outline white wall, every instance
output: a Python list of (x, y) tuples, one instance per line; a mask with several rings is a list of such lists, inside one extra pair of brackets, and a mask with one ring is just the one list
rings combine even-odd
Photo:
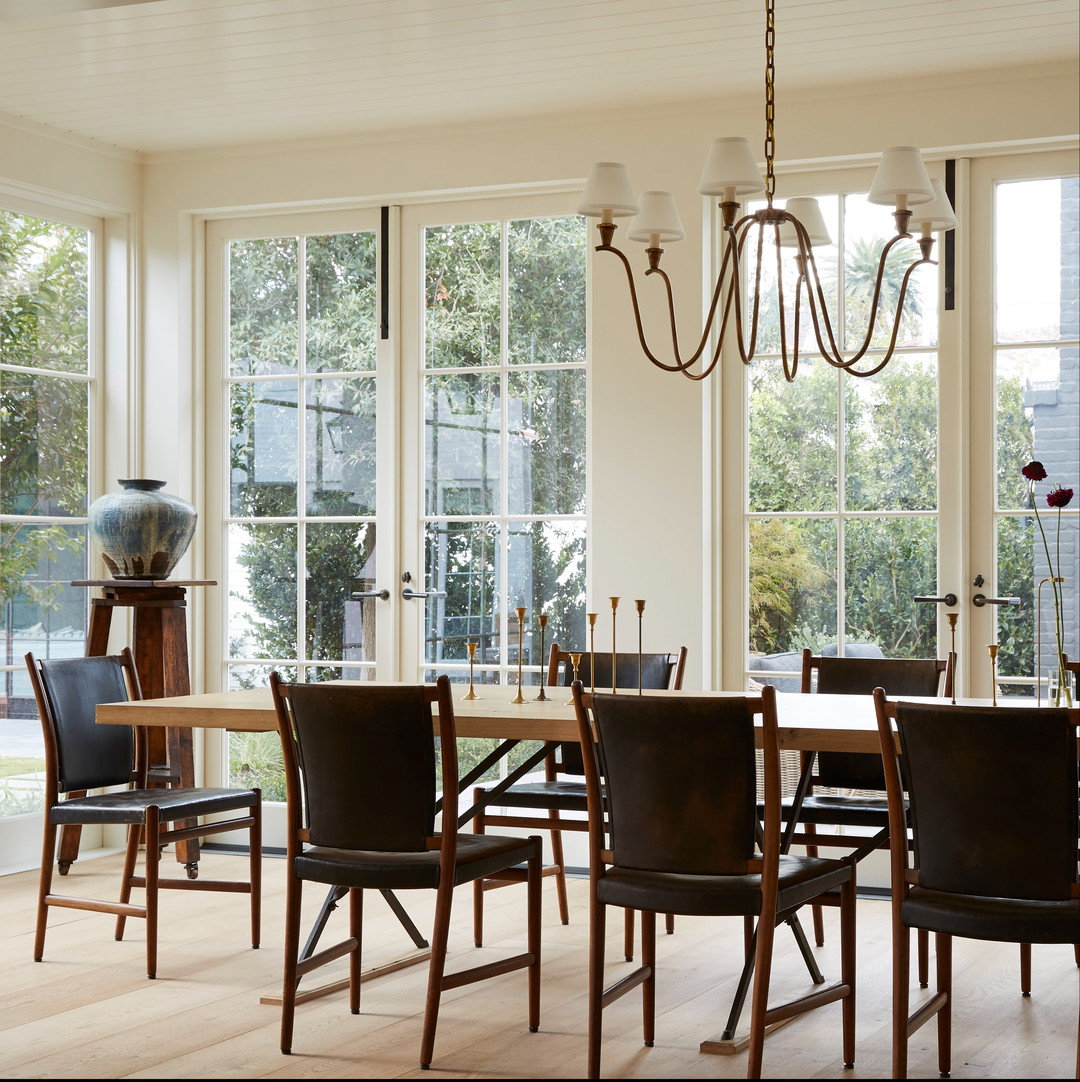
[[(444, 128), (369, 141), (338, 140), (175, 155), (149, 155), (135, 162), (15, 129), (13, 141), (0, 141), (0, 177), (140, 208), (139, 345), (142, 360), (138, 407), (147, 422), (133, 467), (170, 479), (172, 490), (200, 497), (197, 402), (200, 388), (199, 269), (193, 221), (200, 213), (403, 202), (420, 196), (507, 187), (580, 185), (592, 160), (625, 160), (638, 188), (670, 188), (678, 200), (689, 239), (671, 248), (663, 261), (679, 287), (679, 305), (691, 330), (700, 324), (703, 211), (696, 187), (709, 141), (718, 134), (745, 134), (757, 148), (764, 139), (763, 103), (756, 97), (726, 103), (700, 102), (631, 113), (571, 114), (499, 126)], [(703, 468), (705, 408), (714, 409), (709, 387), (653, 370), (639, 355), (620, 269), (609, 255), (595, 260), (592, 320), (592, 568), (595, 596), (646, 597), (651, 635), (659, 642), (687, 642), (691, 649), (687, 687), (710, 683), (706, 585), (712, 517), (704, 502), (714, 490)], [(860, 84), (789, 97), (777, 87), (778, 196), (784, 196), (783, 167), (830, 159), (871, 161), (886, 145), (915, 143), (932, 158), (947, 158), (975, 146), (1051, 142), (1080, 132), (1076, 64), (966, 74), (869, 87)], [(214, 575), (193, 550), (178, 575)]]

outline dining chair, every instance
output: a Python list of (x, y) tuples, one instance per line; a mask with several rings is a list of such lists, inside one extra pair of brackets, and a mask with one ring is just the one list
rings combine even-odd
[[(549, 832), (553, 862), (544, 866), (544, 876), (555, 876), (557, 900), (562, 924), (570, 923), (561, 831), (587, 832), (587, 802), (580, 748), (576, 742), (557, 744), (544, 761), (544, 781), (522, 781), (506, 786), (477, 786), (474, 791), (474, 803), (481, 806), (472, 823), (475, 831), (482, 834), (489, 827), (543, 829)], [(552, 689), (562, 687), (567, 695), (574, 679), (579, 677), (587, 687), (681, 690), (686, 665), (687, 647), (659, 653), (616, 652), (612, 684), (612, 652), (581, 653), (575, 670), (570, 651), (551, 643), (545, 684)], [(474, 883), (474, 942), (479, 948), (483, 940), (484, 892), (521, 881), (522, 869), (510, 869)], [(626, 961), (633, 961), (635, 926), (633, 912), (628, 910), (625, 919), (624, 950)], [(531, 814), (488, 813), (485, 803), (529, 813), (547, 811), (547, 821)], [(667, 916), (668, 935), (675, 929), (672, 915)]]
[[(148, 978), (156, 978), (160, 891), (164, 888), (250, 894), (251, 948), (259, 948), (261, 899), (261, 794), (259, 789), (191, 787), (147, 788), (148, 758), (146, 732), (139, 726), (96, 724), (97, 705), (141, 699), (139, 677), (129, 647), (115, 655), (47, 659), (24, 655), (43, 731), (45, 756), (45, 812), (33, 959), (42, 962), (49, 909), (60, 908), (116, 914), (115, 938), (122, 941), (127, 917), (142, 918), (146, 923), (146, 967)], [(52, 887), (58, 828), (67, 825), (121, 825), (129, 828), (118, 901), (55, 894)], [(248, 881), (222, 881), (160, 876), (160, 851), (169, 844), (246, 828), (250, 859)], [(135, 875), (140, 841), (145, 841), (145, 875)], [(132, 888), (144, 888), (144, 904), (131, 902)]]
[[(951, 1016), (953, 1000), (952, 937), (1019, 943), (1080, 944), (1080, 884), (1077, 877), (1078, 825), (1077, 746), (1080, 709), (962, 705), (895, 702), (879, 688), (874, 695), (893, 837), (911, 835), (911, 846), (891, 845), (893, 972), (893, 1078), (907, 1077), (909, 1037), (933, 1016), (937, 1018), (938, 1071), (947, 1077), (951, 1069)], [(933, 931), (936, 941), (936, 988), (931, 998), (910, 1012), (908, 975), (911, 928)], [(1078, 1026), (1076, 1070), (1080, 1078), (1080, 1030)]]
[[(890, 832), (882, 766), (879, 755), (831, 751), (801, 753), (801, 774), (794, 795), (783, 802), (786, 825), (785, 846), (802, 845), (808, 855), (817, 855), (819, 846), (841, 847), (853, 852), (858, 862), (875, 850), (889, 847)], [(880, 686), (891, 696), (951, 697), (956, 656), (951, 653), (945, 658), (905, 659), (864, 656), (818, 656), (805, 648), (802, 655), (801, 692), (869, 696)], [(919, 949), (919, 981), (924, 988), (928, 979), (928, 937), (922, 936)], [(870, 836), (860, 835), (853, 847), (851, 834), (817, 832), (819, 825), (873, 831)], [(815, 941), (819, 947), (825, 942), (821, 908), (812, 907)]]
[[(572, 685), (589, 804), (590, 908), (587, 1077), (599, 1078), (603, 1010), (635, 987), (642, 987), (644, 1044), (651, 1047), (655, 1038), (656, 913), (751, 917), (757, 921), (746, 953), (754, 958), (747, 1077), (760, 1077), (767, 1026), (839, 1000), (842, 1005), (844, 1066), (853, 1066), (855, 1045), (855, 863), (847, 854), (836, 859), (781, 855), (780, 764), (774, 688), (765, 687), (759, 696), (636, 696), (586, 691), (579, 680)], [(841, 923), (841, 980), (790, 1002), (768, 1006), (775, 928), (791, 912), (814, 900), (839, 906)], [(607, 988), (604, 979), (607, 907), (612, 906), (641, 911), (642, 964)], [(764, 822), (758, 816), (755, 720), (760, 716), (764, 778)]]
[[(542, 839), (435, 830), (440, 810), (443, 824), (456, 824), (458, 816), (456, 729), (449, 680), (444, 674), (433, 684), (408, 685), (285, 683), (276, 671), (269, 677), (282, 745), (286, 787), (287, 841), (286, 903), (281, 1052), (290, 1054), (299, 978), (345, 955), (349, 958), (349, 1006), (354, 1015), (360, 1011), (363, 890), (435, 890), (435, 909), (420, 1056), (421, 1069), (431, 1066), (442, 992), (521, 969), (527, 970), (528, 1024), (531, 1033), (539, 1029)], [(454, 887), (518, 864), (527, 866), (526, 950), (446, 974), (448, 939)], [(307, 881), (348, 889), (348, 936), (306, 958), (299, 957), (302, 888)], [(443, 792), (437, 796), (436, 737)]]

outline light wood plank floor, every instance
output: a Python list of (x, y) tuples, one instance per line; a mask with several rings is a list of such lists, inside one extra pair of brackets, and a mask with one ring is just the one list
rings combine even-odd
[[(444, 995), (432, 1070), (416, 1068), (427, 967), (419, 965), (364, 983), (361, 1015), (350, 1015), (345, 992), (313, 1000), (297, 1008), (294, 1054), (285, 1058), (278, 1050), (279, 1007), (260, 1003), (260, 997), (280, 995), (284, 860), (266, 858), (263, 949), (249, 949), (246, 896), (164, 892), (157, 981), (145, 979), (143, 922), (130, 920), (126, 941), (115, 942), (109, 915), (53, 910), (43, 964), (31, 961), (36, 872), (0, 876), (0, 1078), (580, 1078), (584, 1069), (587, 882), (571, 882), (572, 924), (563, 927), (556, 917), (553, 880), (546, 880), (541, 1033), (527, 1032), (524, 975), (513, 974)], [(1016, 946), (956, 941), (953, 1078), (1071, 1078), (1074, 1072), (1078, 1008), (1078, 973), (1070, 947), (1034, 947), (1034, 996), (1020, 997)], [(624, 1078), (736, 1078), (745, 1076), (746, 1057), (701, 1055), (698, 1043), (721, 1030), (740, 965), (742, 921), (678, 917), (674, 935), (659, 938), (657, 1043), (652, 1049), (641, 1046), (639, 995), (632, 993), (606, 1011), (603, 1075)], [(841, 1069), (839, 1004), (827, 1006), (772, 1033), (765, 1042), (765, 1078), (890, 1078), (890, 961), (887, 901), (860, 901), (857, 1061), (853, 1071)], [(522, 950), (523, 887), (513, 886), (487, 893), (488, 955)], [(411, 945), (381, 898), (373, 894), (367, 904), (365, 965), (387, 962)], [(89, 896), (113, 896), (118, 880), (119, 856), (77, 862), (60, 889)], [(789, 933), (779, 929), (775, 994), (801, 993), (810, 987)], [(450, 961), (477, 954), (471, 944), (471, 887), (459, 889)], [(911, 1040), (911, 1077), (937, 1078), (933, 1024)], [(243, 876), (244, 857), (204, 852), (201, 877)], [(828, 943), (817, 952), (828, 980), (838, 971), (835, 915), (826, 910)], [(406, 907), (426, 933), (432, 910), (432, 892), (403, 894)], [(610, 973), (622, 969), (621, 919), (611, 922)], [(344, 913), (332, 914), (323, 945), (342, 934)], [(309, 887), (306, 902), (313, 920), (323, 892)]]

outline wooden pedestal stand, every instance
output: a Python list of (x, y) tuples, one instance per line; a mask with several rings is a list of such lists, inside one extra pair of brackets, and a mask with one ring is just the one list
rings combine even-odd
[[(101, 587), (103, 596), (92, 599), (85, 655), (98, 657), (108, 652), (112, 614), (116, 607), (133, 608), (132, 650), (145, 699), (190, 694), (186, 618), (186, 587), (218, 584), (212, 580), (106, 580), (73, 580), (72, 586)], [(148, 728), (150, 770), (148, 783), (151, 787), (194, 786), (194, 768), (191, 730), (186, 728)], [(63, 826), (57, 868), (63, 876), (78, 855), (80, 836), (79, 826)], [(176, 843), (177, 860), (185, 864), (188, 878), (198, 878), (199, 841), (195, 839)]]

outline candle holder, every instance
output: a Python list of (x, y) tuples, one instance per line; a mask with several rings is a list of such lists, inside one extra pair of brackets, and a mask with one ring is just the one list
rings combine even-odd
[(616, 631), (616, 612), (620, 599), (619, 597), (610, 597), (612, 617), (612, 672), (611, 676), (612, 680), (612, 694), (616, 693), (617, 678)]
[(589, 628), (590, 677), (590, 690), (595, 694), (595, 626), (598, 615), (597, 613), (587, 613), (587, 617)]
[(526, 609), (525, 607), (517, 607), (515, 610), (519, 623), (518, 634), (518, 688), (516, 697), (510, 702), (513, 704), (520, 704), (526, 701), (522, 693), (523, 649), (523, 633)]
[(469, 656), (469, 688), (468, 692), (463, 698), (466, 700), (474, 700), (479, 698), (474, 689), (474, 666), (475, 654), (478, 644), (474, 642), (466, 643)]
[(540, 651), (541, 675), (540, 689), (535, 701), (548, 701), (548, 697), (545, 690), (546, 682), (546, 667), (544, 661), (545, 631), (548, 621), (548, 614), (540, 612), (537, 619), (540, 629)]
[(996, 661), (999, 648), (997, 644), (989, 644), (987, 647), (989, 654), (991, 664), (992, 680), (992, 705), (997, 706), (996, 695), (997, 688), (996, 685)]
[(958, 617), (958, 613), (947, 613), (946, 617), (949, 623), (951, 639), (950, 654), (952, 661), (952, 705), (956, 705), (956, 695), (955, 691), (957, 683), (957, 659), (955, 637), (956, 639), (956, 626)]
[(638, 692), (640, 696), (643, 692), (642, 665), (642, 625), (643, 615), (645, 608), (646, 600), (635, 600), (635, 605), (638, 616)]
[[(569, 655), (572, 666), (572, 683), (577, 681), (580, 663), (582, 656), (582, 652), (571, 652)], [(574, 700), (572, 692), (570, 698), (566, 701), (566, 705), (574, 705)]]

